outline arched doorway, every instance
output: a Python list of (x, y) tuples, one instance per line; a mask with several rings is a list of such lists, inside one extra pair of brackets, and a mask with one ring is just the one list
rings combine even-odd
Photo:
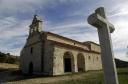
[(29, 68), (28, 73), (31, 74), (33, 73), (33, 63), (31, 61), (29, 64)]
[(74, 58), (72, 53), (70, 52), (65, 52), (64, 55), (63, 59), (64, 63), (64, 72), (73, 72), (74, 70)]
[(80, 52), (77, 56), (77, 62), (78, 72), (84, 72), (85, 70), (85, 59), (83, 54), (81, 53)]

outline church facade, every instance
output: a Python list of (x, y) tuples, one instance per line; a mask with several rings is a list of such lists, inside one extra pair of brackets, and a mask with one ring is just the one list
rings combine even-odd
[(20, 62), (20, 68), (23, 73), (32, 73), (36, 74), (55, 75), (61, 75), (69, 73), (84, 72), (91, 70), (100, 70), (102, 69), (100, 45), (90, 41), (84, 42), (80, 42), (55, 34), (54, 33), (41, 31), (42, 27), (42, 22), (40, 18), (36, 15), (35, 15), (33, 19), (31, 26), (30, 24), (29, 34), (28, 39), (27, 37), (26, 43), (22, 50), (21, 49)]

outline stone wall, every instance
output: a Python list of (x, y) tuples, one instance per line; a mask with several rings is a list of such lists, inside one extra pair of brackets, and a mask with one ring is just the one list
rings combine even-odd
[(101, 52), (100, 46), (96, 44), (92, 43), (90, 43), (91, 51)]
[(73, 71), (76, 72), (77, 72), (77, 66), (76, 68), (77, 63), (76, 59), (78, 58), (76, 58), (77, 52), (75, 52), (75, 51), (63, 48), (64, 47), (55, 46), (54, 49), (53, 63), (53, 75), (60, 75), (64, 74), (64, 66), (63, 57), (65, 52), (72, 52), (73, 53), (74, 61), (74, 67)]
[(93, 53), (88, 53), (88, 56), (86, 58), (86, 63), (85, 64), (87, 72), (89, 70), (101, 70), (102, 69), (102, 65), (101, 58), (100, 54), (95, 53), (91, 52)]
[(83, 44), (87, 45), (91, 52), (92, 51), (100, 53), (101, 51), (100, 45), (91, 41), (85, 41), (87, 42), (83, 42)]
[[(71, 49), (65, 47), (61, 47), (57, 45), (54, 46), (54, 50), (53, 63), (54, 63), (53, 66), (53, 75), (60, 75), (65, 74), (64, 69), (64, 64), (63, 57), (65, 52), (71, 52), (73, 54), (74, 60), (74, 71), (72, 72), (78, 72), (77, 59), (78, 54), (81, 53), (84, 55), (85, 60), (85, 64), (84, 68), (85, 66), (85, 71), (92, 70), (101, 70), (102, 68), (100, 54), (86, 52), (77, 50)], [(98, 56), (98, 60), (97, 58)]]
[(44, 50), (45, 48), (44, 53), (43, 62), (44, 68), (43, 69), (43, 73), (47, 75), (52, 75), (53, 71), (53, 58), (54, 48), (52, 42), (51, 42), (47, 40), (45, 42), (45, 46)]
[[(20, 68), (24, 73), (28, 73), (29, 69), (29, 64), (32, 63), (33, 65), (33, 72), (41, 72), (41, 50), (42, 42), (40, 40), (40, 36), (38, 35), (36, 35), (32, 37), (27, 40), (27, 42), (25, 46), (22, 50), (20, 58)], [(32, 54), (31, 51), (31, 47), (32, 49)]]

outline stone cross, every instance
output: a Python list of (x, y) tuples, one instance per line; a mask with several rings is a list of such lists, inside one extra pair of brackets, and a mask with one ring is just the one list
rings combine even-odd
[(112, 43), (111, 42), (111, 37), (110, 33), (112, 33), (113, 32), (115, 28), (114, 27), (107, 19), (105, 15), (104, 8), (102, 7), (99, 8), (95, 10), (95, 13), (94, 13), (88, 17), (88, 23), (93, 26), (97, 28), (98, 30), (99, 39), (101, 47), (101, 55), (102, 63), (104, 74), (105, 84), (118, 84), (118, 80), (117, 73), (116, 69), (115, 62), (113, 55)]

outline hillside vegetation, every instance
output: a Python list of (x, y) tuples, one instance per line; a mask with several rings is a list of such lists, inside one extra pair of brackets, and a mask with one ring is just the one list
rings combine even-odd
[(15, 64), (19, 64), (19, 57), (17, 56), (10, 55), (9, 53), (5, 54), (5, 53), (0, 52), (0, 63), (6, 63)]

